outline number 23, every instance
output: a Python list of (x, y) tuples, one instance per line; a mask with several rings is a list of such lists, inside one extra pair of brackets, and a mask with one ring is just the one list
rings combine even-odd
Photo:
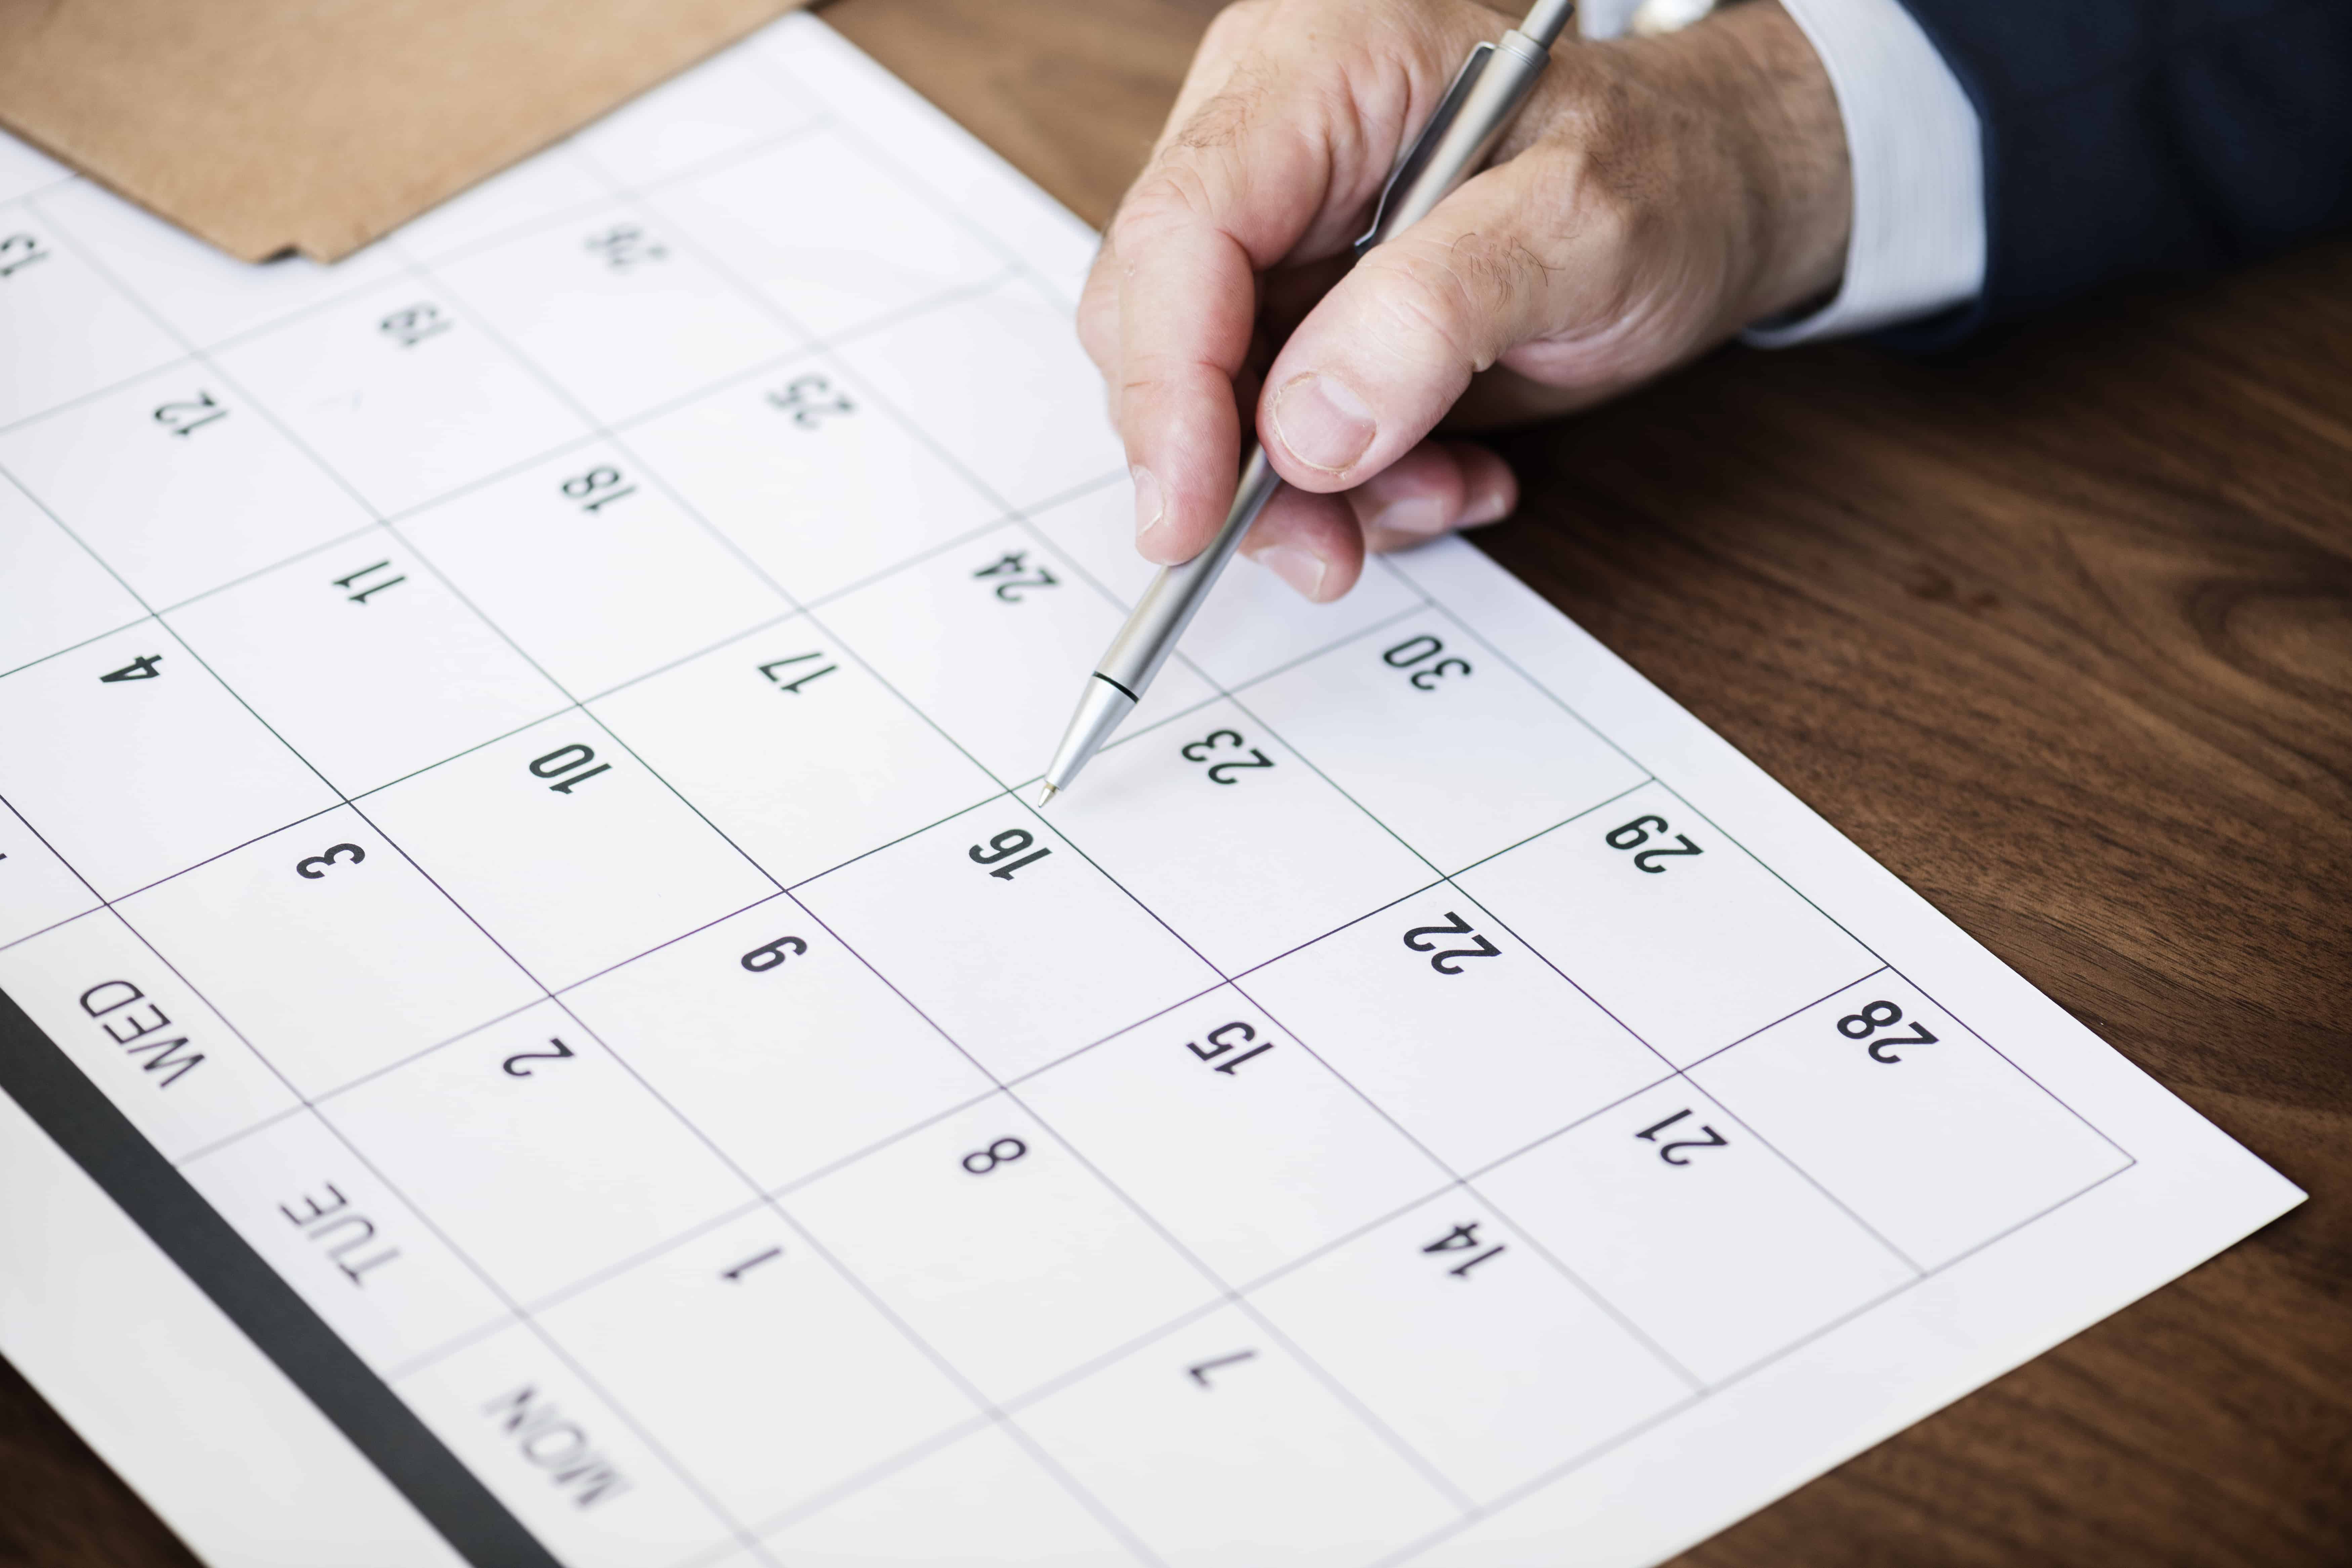
[[(1240, 732), (1220, 728), (1199, 741), (1186, 743), (1181, 750), (1185, 760), (1198, 763), (1208, 763), (1207, 775), (1213, 783), (1226, 786), (1236, 783), (1238, 770), (1270, 768), (1275, 763), (1259, 749), (1248, 746)], [(1223, 749), (1239, 754), (1212, 761), (1212, 755)]]

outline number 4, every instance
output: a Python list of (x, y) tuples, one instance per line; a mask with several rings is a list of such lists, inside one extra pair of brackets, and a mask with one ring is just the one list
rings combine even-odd
[[(1437, 1254), (1474, 1248), (1479, 1246), (1477, 1232), (1480, 1222), (1474, 1221), (1457, 1225), (1445, 1236), (1422, 1248), (1423, 1254)], [(1452, 1276), (1467, 1279), (1472, 1268), (1507, 1249), (1506, 1244), (1496, 1244), (1448, 1270)]]

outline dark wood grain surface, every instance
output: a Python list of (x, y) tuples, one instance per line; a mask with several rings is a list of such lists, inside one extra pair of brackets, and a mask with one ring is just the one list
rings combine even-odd
[[(2289, 1567), (2352, 1564), (2352, 245), (2318, 247), (2216, 283), (2107, 302), (1940, 364), (1902, 361), (1855, 345), (1724, 354), (1609, 410), (1509, 438), (1528, 494), (1519, 517), (1480, 535), (1485, 546), (2140, 1066), (2310, 1192), (2310, 1203), (2221, 1258), (1715, 1539), (1683, 1560), (1694, 1568), (2141, 1564)], [(1206, 0), (839, 0), (826, 16), (1093, 222), (1101, 222), (1142, 157), (1213, 5)], [(186, 1568), (193, 1560), (13, 1373), (0, 1366), (0, 1563), (55, 1568)]]

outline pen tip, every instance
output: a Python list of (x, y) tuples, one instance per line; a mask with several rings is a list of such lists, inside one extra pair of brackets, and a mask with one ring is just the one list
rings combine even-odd
[(1050, 804), (1059, 792), (1052, 783), (1047, 782), (1043, 784), (1043, 791), (1039, 803), (1040, 810)]

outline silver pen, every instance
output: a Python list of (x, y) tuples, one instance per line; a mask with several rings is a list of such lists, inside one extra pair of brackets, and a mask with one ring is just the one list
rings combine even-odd
[[(1357, 258), (1417, 221), (1482, 166), (1519, 110), (1548, 62), (1549, 48), (1574, 13), (1574, 0), (1536, 0), (1523, 22), (1497, 43), (1480, 43), (1470, 54), (1430, 121), (1391, 172), (1370, 229), (1353, 243)], [(1044, 778), (1045, 803), (1071, 782), (1139, 702), (1259, 514), (1282, 483), (1261, 447), (1251, 442), (1228, 517), (1210, 543), (1190, 562), (1162, 569), (1147, 589), (1092, 673)]]

